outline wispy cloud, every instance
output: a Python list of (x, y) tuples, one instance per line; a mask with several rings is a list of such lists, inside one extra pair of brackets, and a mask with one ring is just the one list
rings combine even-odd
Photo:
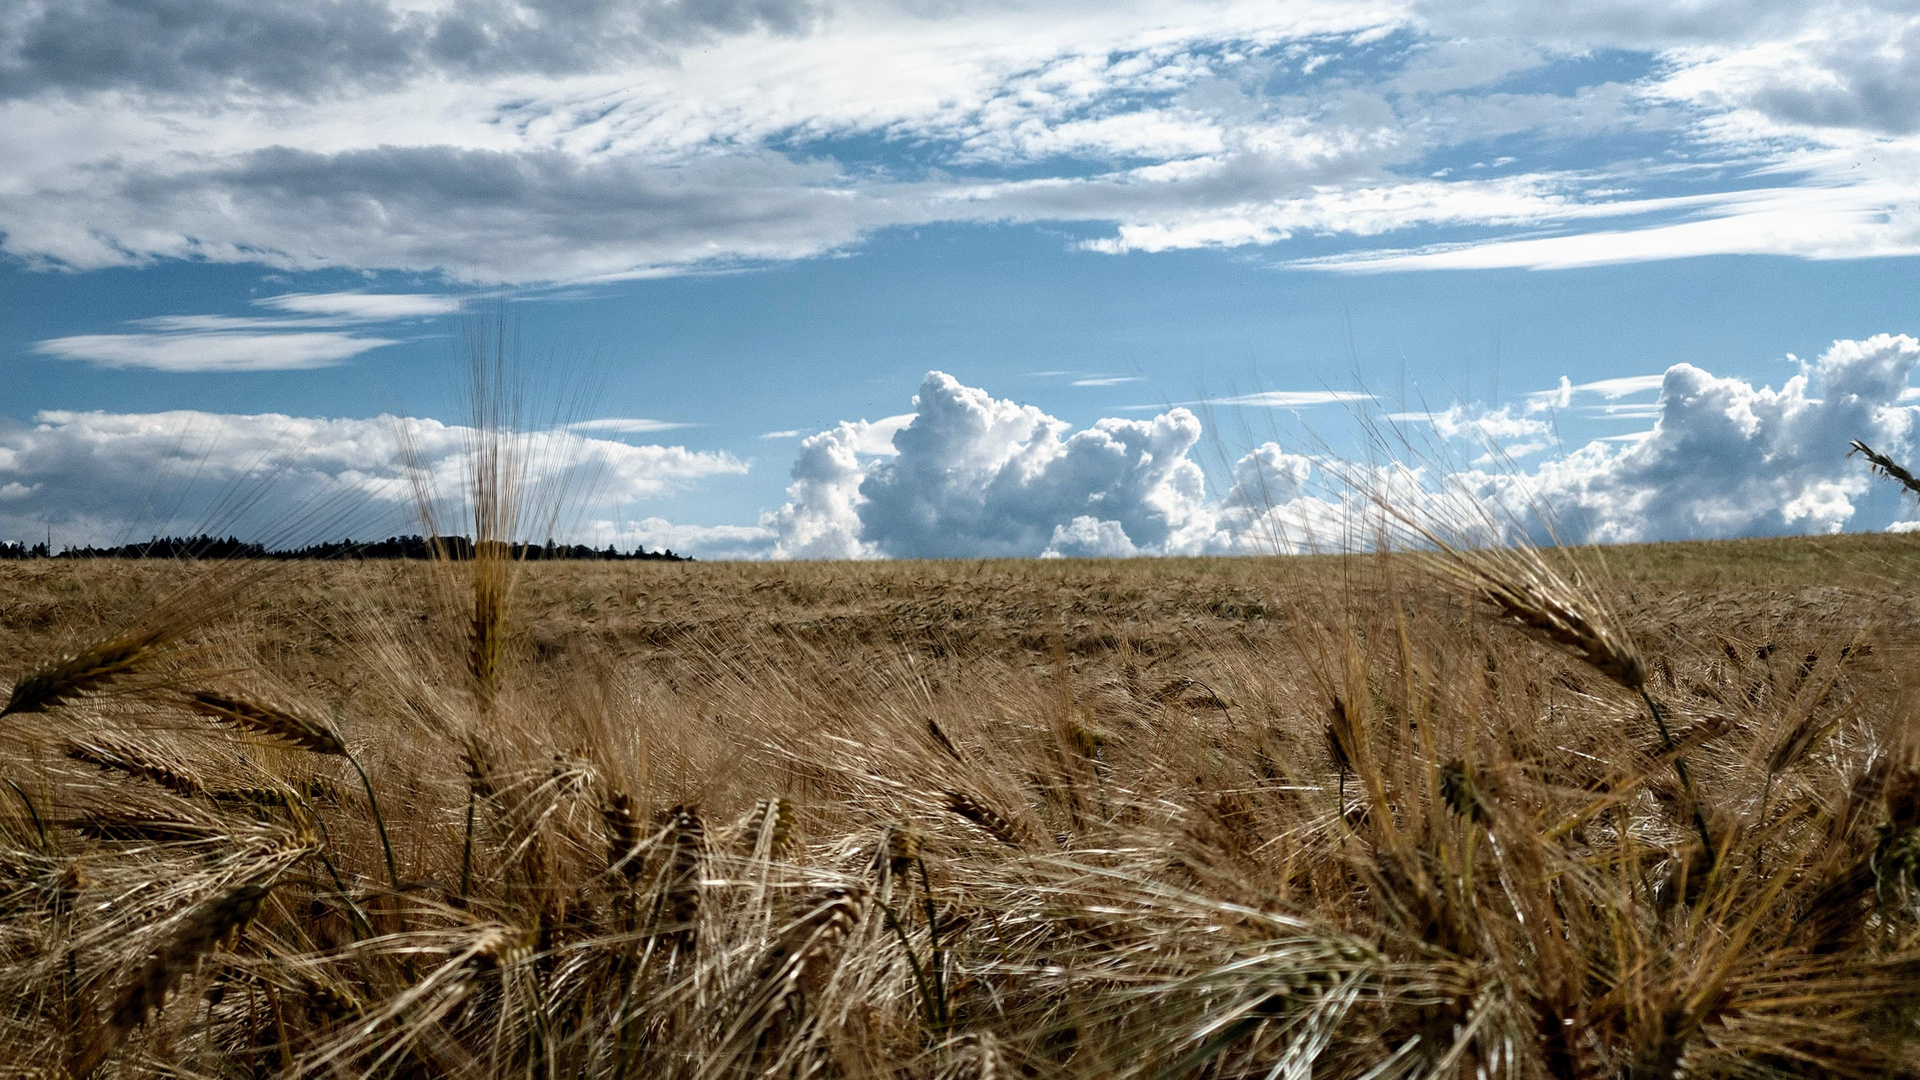
[(396, 340), (334, 332), (308, 331), (283, 333), (202, 332), (77, 335), (40, 341), (33, 346), (34, 352), (67, 360), (82, 361), (110, 368), (136, 368), (179, 373), (304, 370), (332, 366), (370, 350), (396, 344)]
[(1666, 377), (1663, 373), (1612, 378), (1572, 385), (1571, 390), (1576, 393), (1592, 393), (1611, 399), (1660, 390)]
[(1657, 419), (1662, 415), (1664, 406), (1657, 402), (1616, 405), (1603, 405), (1587, 410), (1588, 415), (1609, 419), (1627, 419), (1634, 420)]
[(1821, 260), (1920, 255), (1920, 229), (1913, 224), (1920, 194), (1909, 184), (1830, 181), (1811, 186), (1736, 192), (1711, 197), (1719, 206), (1706, 214), (1634, 228), (1569, 232), (1563, 235), (1499, 238), (1477, 242), (1438, 244), (1408, 249), (1370, 249), (1291, 262), (1296, 267), (1362, 273), (1432, 270), (1563, 269), (1719, 255), (1775, 255)]
[[(1170, 403), (1185, 406), (1206, 406), (1292, 408), (1374, 400), (1374, 394), (1354, 391), (1319, 390), (1315, 391), (1265, 391), (1247, 394)], [(1166, 404), (1124, 406), (1134, 411), (1164, 409)]]
[[(692, 273), (848, 250), (882, 229), (944, 223), (1084, 225), (1088, 250), (1116, 253), (1283, 245), (1305, 236), (1335, 255), (1286, 264), (1341, 272), (1576, 266), (1740, 252), (1843, 260), (1920, 252), (1920, 206), (1910, 57), (1920, 52), (1920, 31), (1900, 4), (1712, 5), (1713, 17), (1671, 17), (1659, 0), (1619, 0), (1590, 15), (1543, 20), (1519, 3), (1172, 1), (1150, 4), (869, 4), (806, 0), (631, 5), (524, 2), (517, 17), (476, 32), (472, 4), (355, 0), (321, 30), (302, 0), (252, 0), (245, 21), (203, 3), (161, 20), (106, 0), (25, 0), (0, 42), (1, 94), (22, 180), (0, 195), (0, 241), (11, 256), (45, 267), (139, 266), (160, 259), (415, 271), (460, 280), (549, 284)], [(395, 319), (445, 314), (446, 297), (327, 293), (266, 298), (261, 309), (293, 316)], [(1538, 72), (1531, 91), (1502, 80)]]
[(577, 431), (606, 432), (625, 434), (639, 434), (682, 429), (701, 426), (695, 423), (666, 421), (646, 418), (601, 418), (573, 422), (566, 425), (568, 430)]
[[(458, 297), (426, 294), (333, 293), (282, 294), (254, 301), (254, 305), (280, 314), (253, 316), (194, 314), (156, 316), (131, 322), (141, 330), (129, 333), (76, 335), (39, 341), (31, 347), (38, 354), (114, 368), (134, 368), (172, 372), (256, 372), (312, 369), (336, 365), (368, 351), (399, 343), (394, 337), (365, 336), (350, 327), (442, 316), (460, 310)], [(617, 423), (658, 423), (653, 421), (613, 421)]]
[(1144, 376), (1092, 375), (1072, 380), (1071, 385), (1077, 387), (1106, 387), (1146, 381)]
[[(1386, 414), (1385, 419), (1398, 423), (1429, 423), (1442, 438), (1465, 438), (1481, 442), (1498, 442), (1506, 440), (1533, 439), (1547, 435), (1550, 430), (1548, 423), (1523, 415), (1514, 415), (1511, 406), (1490, 409), (1482, 405), (1457, 404), (1441, 412), (1425, 411), (1394, 412)], [(1516, 455), (1543, 448), (1545, 443), (1526, 443), (1507, 446), (1505, 452)]]
[(457, 312), (461, 305), (460, 297), (437, 294), (398, 294), (350, 292), (284, 294), (255, 300), (256, 305), (288, 313), (337, 317), (356, 322), (378, 322), (445, 315)]
[(768, 440), (798, 438), (803, 432), (799, 429), (788, 429), (765, 432), (759, 435), (758, 438)]

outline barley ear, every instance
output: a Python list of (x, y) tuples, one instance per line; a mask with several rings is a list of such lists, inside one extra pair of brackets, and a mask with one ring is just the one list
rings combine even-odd
[(184, 694), (184, 703), (189, 710), (216, 720), (318, 754), (333, 756), (348, 756), (344, 739), (330, 725), (257, 698), (210, 690), (190, 690)]
[(670, 845), (666, 871), (667, 878), (656, 907), (656, 916), (665, 927), (663, 934), (679, 955), (692, 955), (698, 944), (698, 920), (701, 897), (700, 873), (704, 856), (705, 827), (697, 809), (686, 805), (678, 805), (667, 811)]
[(1020, 830), (1007, 818), (979, 799), (963, 791), (950, 790), (945, 793), (946, 807), (952, 812), (966, 819), (1001, 842), (1013, 847), (1023, 847)]
[(206, 791), (204, 785), (196, 775), (182, 763), (151, 753), (122, 740), (95, 737), (68, 741), (63, 750), (66, 757), (102, 769), (149, 781), (185, 797), (193, 797)]
[(1852, 440), (1848, 456), (1858, 453), (1867, 459), (1872, 470), (1901, 484), (1910, 492), (1920, 497), (1920, 479), (1892, 459), (1873, 450), (1860, 440)]
[(86, 1077), (137, 1028), (145, 1025), (153, 1013), (160, 1009), (180, 979), (197, 965), (200, 958), (254, 918), (271, 890), (271, 885), (243, 884), (200, 906), (151, 957), (119, 995), (105, 1021), (85, 1047), (68, 1062), (67, 1073), (76, 1080)]
[(0, 717), (22, 713), (41, 713), (101, 690), (111, 683), (133, 673), (156, 656), (172, 633), (171, 628), (159, 627), (138, 630), (108, 638), (66, 655), (25, 674), (15, 683), (4, 707), (0, 707)]

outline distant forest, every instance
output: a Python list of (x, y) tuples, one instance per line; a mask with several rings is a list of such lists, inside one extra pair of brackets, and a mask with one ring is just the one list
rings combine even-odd
[[(315, 560), (429, 559), (443, 557), (458, 561), (473, 558), (473, 542), (464, 536), (432, 537), (409, 535), (364, 542), (349, 539), (289, 549), (270, 549), (258, 543), (202, 535), (193, 537), (156, 537), (145, 542), (109, 547), (66, 547), (56, 553), (46, 544), (0, 543), (0, 560), (123, 558), (220, 560), (235, 559)], [(513, 544), (510, 549), (512, 557), (525, 560), (626, 561), (692, 561), (691, 557), (674, 554), (670, 549), (650, 553), (643, 546), (624, 553), (610, 544), (603, 549), (549, 542), (545, 545)]]

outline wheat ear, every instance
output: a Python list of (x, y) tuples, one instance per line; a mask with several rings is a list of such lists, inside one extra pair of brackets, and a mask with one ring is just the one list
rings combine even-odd
[(745, 844), (747, 856), (778, 860), (792, 840), (795, 811), (793, 802), (785, 797), (775, 796), (768, 799), (759, 800), (735, 829)]
[(760, 962), (749, 985), (752, 995), (722, 1045), (735, 1052), (771, 1041), (763, 1038), (788, 1018), (804, 1012), (803, 982), (810, 973), (829, 964), (833, 955), (861, 921), (866, 895), (862, 890), (838, 887), (826, 889), (813, 909), (788, 927)]
[(1602, 674), (1627, 689), (1638, 692), (1645, 686), (1646, 664), (1637, 647), (1609, 616), (1529, 552), (1509, 560), (1479, 557), (1450, 548), (1443, 548), (1443, 576), (1451, 578), (1493, 608), (1498, 617), (1533, 637), (1575, 655)]

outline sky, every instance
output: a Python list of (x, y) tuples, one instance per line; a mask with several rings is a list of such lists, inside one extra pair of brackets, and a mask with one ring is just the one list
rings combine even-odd
[(529, 478), (551, 496), (523, 528), (581, 542), (669, 548), (707, 558), (1075, 556), (1289, 551), (1350, 533), (1371, 489), (1416, 505), (1441, 493), (1545, 520), (1562, 540), (1630, 541), (1920, 528), (1920, 510), (1845, 454), (1851, 439), (1911, 455), (1920, 341), (1920, 5), (1601, 0), (1570, 11), (1507, 0), (1152, 3), (868, 0), (15, 0), (0, 23), (0, 540), (112, 543), (205, 528), (277, 543), (417, 531), (416, 492), (454, 493), (473, 445), (461, 380), (475, 335), (496, 334), (526, 384)]

